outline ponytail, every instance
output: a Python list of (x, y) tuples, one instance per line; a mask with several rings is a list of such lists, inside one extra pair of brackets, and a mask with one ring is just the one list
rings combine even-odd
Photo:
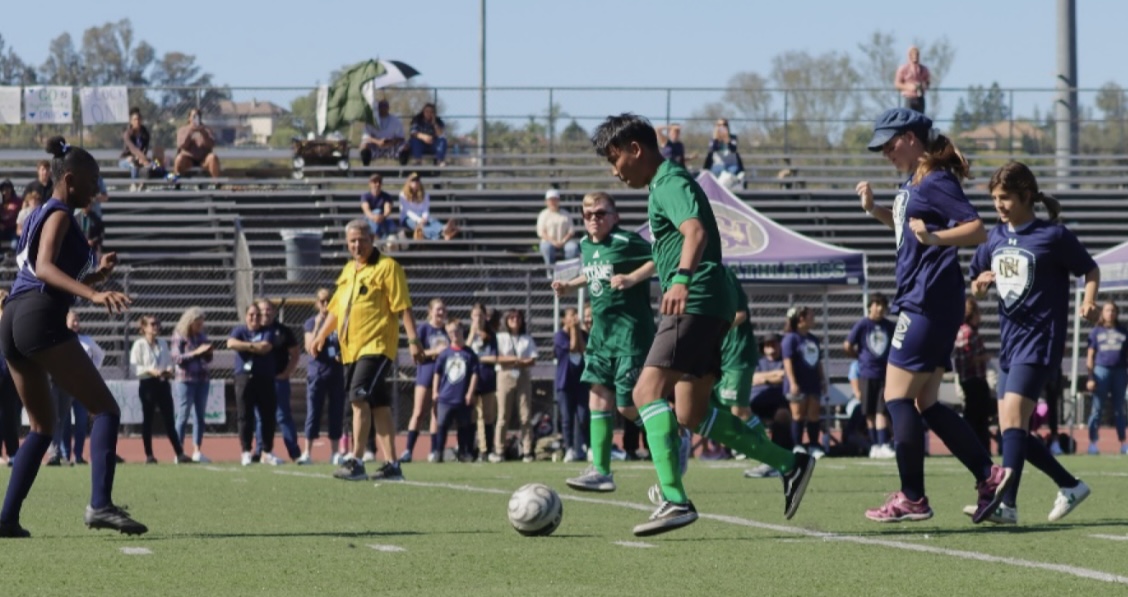
[(807, 307), (791, 307), (788, 311), (784, 331), (787, 333), (798, 332), (799, 322), (809, 313), (810, 309)]
[(1045, 207), (1049, 215), (1049, 220), (1054, 223), (1059, 224), (1061, 223), (1061, 211), (1062, 211), (1060, 202), (1055, 198), (1053, 196), (1047, 195), (1039, 191), (1034, 196), (1034, 202), (1041, 202)]
[[(918, 186), (925, 175), (935, 171), (947, 171), (960, 180), (971, 179), (969, 162), (951, 139), (940, 133), (935, 128), (931, 128), (919, 138), (925, 148), (925, 153), (921, 158), (913, 177), (913, 184)], [(913, 131), (915, 136), (917, 131)]]

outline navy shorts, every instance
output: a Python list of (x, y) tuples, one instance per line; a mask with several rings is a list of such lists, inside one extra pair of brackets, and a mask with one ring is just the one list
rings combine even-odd
[(952, 371), (951, 357), (956, 337), (961, 323), (959, 319), (949, 322), (933, 320), (923, 314), (901, 311), (898, 316), (889, 354), (888, 364), (912, 372), (932, 372), (941, 367), (946, 371)]
[(997, 397), (1000, 401), (1006, 393), (1014, 393), (1035, 401), (1042, 395), (1043, 391), (1055, 372), (1052, 368), (1046, 366), (1033, 364), (1013, 364), (1007, 369), (1000, 369), (997, 386)]

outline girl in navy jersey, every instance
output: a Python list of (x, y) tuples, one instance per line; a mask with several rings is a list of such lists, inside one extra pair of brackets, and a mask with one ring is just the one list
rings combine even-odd
[[(1100, 275), (1099, 268), (1074, 234), (1060, 223), (1060, 203), (1039, 191), (1035, 177), (1023, 163), (1011, 162), (995, 172), (988, 185), (1000, 222), (991, 230), (987, 242), (979, 247), (969, 269), (973, 294), (984, 299), (990, 286), (995, 285), (998, 297), (1000, 332), (999, 420), (1006, 482), (999, 489), (1004, 493), (1001, 505), (989, 514), (989, 521), (1013, 524), (1017, 522), (1016, 495), (1026, 459), (1045, 472), (1059, 485), (1058, 496), (1048, 519), (1054, 521), (1066, 516), (1091, 493), (1088, 487), (1063, 469), (1046, 446), (1029, 432), (1029, 422), (1043, 388), (1062, 360), (1068, 329), (1069, 298), (1072, 291), (1070, 276), (1084, 276), (1086, 289), (1077, 315), (1095, 322), (1098, 312), (1095, 301)], [(1036, 218), (1034, 204), (1042, 202), (1049, 214), (1048, 219)]]
[(142, 534), (148, 529), (111, 502), (120, 412), (117, 403), (75, 335), (66, 325), (66, 314), (77, 296), (106, 307), (111, 314), (125, 311), (130, 298), (118, 292), (94, 290), (108, 277), (117, 262), (115, 253), (104, 254), (96, 270), (92, 253), (72, 213), (89, 205), (98, 190), (99, 168), (94, 158), (85, 150), (69, 146), (61, 136), (48, 140), (46, 150), (55, 157), (51, 164), (52, 197), (28, 218), (17, 248), (18, 271), (0, 320), (0, 347), (9, 366), (13, 380), (30, 420), (30, 431), (17, 454), (0, 514), (0, 537), (27, 537), (31, 534), (20, 525), (20, 509), (31, 488), (52, 435), (55, 418), (50, 397), (49, 375), (68, 393), (85, 406), (93, 418), (90, 459), (93, 491), (84, 516), (87, 527), (113, 529), (129, 534)]
[(1125, 413), (1125, 393), (1128, 386), (1128, 330), (1118, 322), (1119, 311), (1116, 303), (1109, 301), (1102, 308), (1100, 319), (1089, 335), (1087, 357), (1088, 379), (1086, 388), (1092, 395), (1091, 413), (1088, 422), (1090, 444), (1087, 453), (1094, 455), (1099, 454), (1097, 443), (1102, 410), (1102, 402), (1107, 398), (1113, 409), (1117, 435), (1121, 445), (1121, 454), (1128, 454), (1128, 445), (1125, 441), (1127, 423)]
[(791, 431), (796, 445), (802, 446), (802, 436), (804, 429), (808, 436), (807, 452), (819, 459), (823, 454), (819, 441), (820, 429), (820, 398), (825, 392), (826, 386), (821, 359), (821, 346), (816, 336), (810, 332), (815, 322), (814, 311), (806, 307), (794, 307), (788, 310), (784, 337), (782, 341), (782, 351), (785, 375), (782, 389), (789, 402), (792, 416)]
[(950, 140), (933, 129), (931, 120), (918, 112), (898, 107), (881, 114), (868, 149), (881, 152), (897, 169), (910, 177), (899, 189), (891, 209), (876, 205), (870, 182), (862, 181), (855, 187), (865, 211), (895, 231), (897, 292), (892, 304), (898, 315), (886, 368), (885, 401), (893, 431), (901, 488), (881, 507), (866, 511), (867, 518), (881, 522), (925, 520), (933, 516), (924, 488), (924, 425), (925, 421), (976, 479), (979, 499), (973, 520), (978, 523), (999, 505), (1005, 470), (993, 465), (986, 449), (979, 443), (968, 424), (952, 410), (936, 400), (943, 373), (951, 368), (951, 355), (964, 312), (964, 284), (957, 257), (958, 246), (974, 247), (985, 240), (987, 231), (963, 192), (960, 181), (968, 176), (968, 163)]
[(427, 320), (417, 326), (418, 338), (424, 351), (424, 361), (417, 366), (414, 390), (414, 403), (412, 415), (408, 424), (407, 446), (400, 459), (400, 463), (411, 463), (419, 431), (419, 426), (425, 413), (430, 413), (430, 430), (432, 437), (429, 461), (435, 462), (438, 456), (437, 447), (437, 422), (432, 393), (432, 379), (434, 371), (435, 360), (439, 354), (449, 346), (449, 340), (445, 331), (446, 309), (444, 301), (439, 298), (433, 298), (429, 303)]

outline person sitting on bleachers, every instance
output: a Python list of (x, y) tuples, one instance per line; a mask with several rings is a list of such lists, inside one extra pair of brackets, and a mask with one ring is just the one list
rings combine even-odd
[(377, 103), (377, 122), (373, 124), (365, 124), (360, 146), (360, 154), (363, 165), (368, 166), (373, 158), (398, 158), (403, 147), (405, 137), (402, 121), (396, 116), (389, 112), (389, 102), (383, 99)]
[(420, 112), (411, 120), (409, 133), (411, 154), (414, 164), (419, 165), (424, 154), (433, 155), (435, 163), (439, 166), (444, 166), (447, 147), (447, 141), (444, 135), (445, 123), (436, 115), (436, 106), (432, 103), (427, 103)]
[(411, 173), (399, 196), (399, 208), (401, 216), (400, 224), (406, 234), (417, 240), (449, 240), (455, 236), (458, 230), (453, 220), (444, 225), (441, 221), (432, 217), (430, 213), (430, 198), (426, 191), (418, 173)]
[(32, 213), (44, 202), (39, 191), (33, 188), (26, 192), (23, 199), (22, 207), (17, 215), (16, 222), (16, 232), (17, 240), (23, 233), (23, 226)]
[(16, 231), (16, 219), (22, 206), (22, 201), (15, 192), (13, 183), (5, 178), (0, 184), (0, 246), (8, 246), (17, 238)]
[(672, 124), (668, 126), (660, 126), (656, 127), (656, 131), (661, 155), (667, 160), (672, 161), (684, 167), (686, 158), (684, 146), (680, 139), (681, 126), (677, 124)]
[(131, 107), (129, 113), (129, 126), (123, 131), (123, 148), (119, 165), (130, 170), (131, 179), (137, 179), (141, 177), (141, 168), (150, 168), (152, 163), (148, 156), (150, 148), (150, 134), (148, 129), (143, 125), (141, 113), (139, 107)]
[(53, 193), (53, 183), (50, 176), (51, 163), (47, 160), (40, 160), (37, 164), (37, 179), (24, 187), (23, 195), (26, 201), (26, 196), (33, 191), (37, 192), (41, 201), (45, 201), (51, 197)]
[(744, 166), (738, 151), (738, 137), (730, 132), (728, 120), (719, 118), (715, 125), (707, 156), (703, 168), (712, 172), (722, 184), (730, 189), (743, 179)]
[(396, 222), (391, 218), (392, 207), (395, 200), (390, 194), (382, 190), (382, 175), (374, 174), (368, 179), (369, 191), (361, 195), (360, 200), (361, 208), (373, 234), (378, 239), (386, 239), (396, 232)]
[(540, 251), (546, 264), (552, 266), (559, 258), (572, 259), (578, 255), (579, 243), (573, 238), (575, 234), (575, 223), (571, 215), (567, 211), (560, 209), (560, 192), (555, 189), (549, 189), (545, 195), (546, 206), (538, 215), (536, 226), (536, 230), (540, 243)]
[(194, 108), (189, 111), (188, 123), (177, 130), (177, 152), (173, 166), (173, 179), (178, 178), (194, 167), (201, 167), (207, 171), (212, 178), (218, 178), (220, 174), (220, 165), (217, 155), (213, 152), (216, 142), (214, 134), (209, 127), (203, 125), (199, 109)]

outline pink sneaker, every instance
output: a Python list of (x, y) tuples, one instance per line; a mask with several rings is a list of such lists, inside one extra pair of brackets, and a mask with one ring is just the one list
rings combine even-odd
[(917, 501), (910, 501), (901, 491), (891, 495), (882, 507), (874, 509), (868, 509), (865, 514), (868, 519), (879, 522), (923, 521), (929, 519), (933, 516), (933, 512), (929, 504), (926, 496)]
[(977, 508), (972, 518), (973, 523), (978, 524), (987, 519), (998, 507), (1001, 503), (1004, 495), (1013, 482), (1012, 470), (994, 464), (987, 479), (976, 486), (978, 494)]

